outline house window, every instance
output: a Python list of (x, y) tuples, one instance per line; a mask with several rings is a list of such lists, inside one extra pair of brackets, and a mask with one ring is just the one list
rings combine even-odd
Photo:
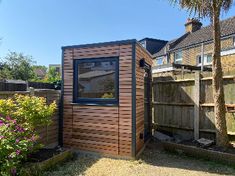
[(156, 59), (156, 64), (159, 65), (163, 65), (163, 57), (160, 57)]
[[(204, 57), (203, 61), (203, 65), (211, 65), (212, 63), (212, 55), (210, 52), (209, 54), (205, 54)], [(201, 56), (197, 56), (197, 65), (200, 66), (201, 66), (202, 62)]]
[(117, 57), (112, 57), (108, 58), (99, 58), (83, 59), (75, 60), (74, 63), (74, 103), (97, 104), (116, 104), (118, 101), (118, 82), (119, 78), (118, 73), (119, 65)]
[(182, 51), (179, 51), (175, 53), (174, 63), (175, 62), (177, 64), (182, 64)]

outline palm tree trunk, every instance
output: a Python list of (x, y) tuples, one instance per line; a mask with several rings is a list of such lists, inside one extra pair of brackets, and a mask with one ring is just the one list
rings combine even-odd
[(212, 67), (212, 71), (213, 81), (212, 79), (213, 85), (213, 94), (215, 107), (214, 105), (215, 118), (216, 136), (216, 144), (219, 146), (224, 147), (228, 147), (229, 143), (229, 138), (228, 140), (226, 121), (225, 115), (226, 113), (224, 96), (223, 79), (223, 74), (221, 64), (221, 58), (220, 54), (221, 50), (221, 42), (220, 38), (221, 34), (220, 29), (220, 12), (218, 8), (216, 6), (216, 1), (214, 0), (213, 9), (214, 13), (212, 18), (213, 22), (213, 31), (214, 47), (213, 58)]

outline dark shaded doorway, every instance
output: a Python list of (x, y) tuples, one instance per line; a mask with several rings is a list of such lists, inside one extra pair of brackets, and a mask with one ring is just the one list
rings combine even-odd
[(145, 69), (144, 82), (144, 141), (146, 142), (151, 136), (151, 122), (152, 124), (151, 115), (151, 79), (151, 67), (149, 65), (145, 65), (144, 71)]

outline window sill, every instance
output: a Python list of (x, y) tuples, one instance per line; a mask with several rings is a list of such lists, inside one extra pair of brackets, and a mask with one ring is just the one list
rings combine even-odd
[[(212, 63), (206, 63), (208, 64), (203, 64), (203, 66), (207, 66), (212, 66)], [(201, 64), (196, 65), (198, 66), (202, 66)]]
[(117, 103), (71, 103), (72, 106), (101, 106), (108, 107), (106, 106), (111, 107), (117, 107), (120, 105)]

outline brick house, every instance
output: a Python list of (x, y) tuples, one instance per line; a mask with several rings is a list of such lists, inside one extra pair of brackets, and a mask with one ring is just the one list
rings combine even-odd
[[(158, 51), (153, 55), (154, 62), (153, 63), (153, 74), (165, 72), (174, 71), (173, 63), (178, 64), (188, 65), (202, 67), (210, 67), (212, 63), (213, 41), (212, 30), (213, 32), (212, 26), (202, 27), (202, 23), (195, 19), (189, 19), (185, 25), (185, 34), (176, 39), (169, 41)], [(223, 69), (224, 72), (229, 72), (235, 70), (235, 16), (222, 21), (221, 22), (221, 57)]]

